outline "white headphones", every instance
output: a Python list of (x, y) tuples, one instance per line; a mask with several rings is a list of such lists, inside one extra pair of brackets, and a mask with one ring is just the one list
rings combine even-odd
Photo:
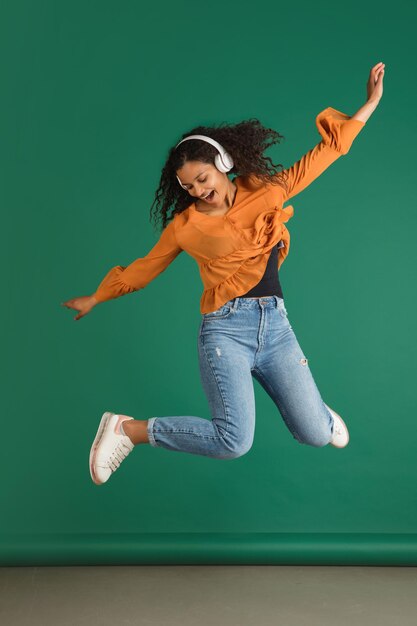
[[(233, 160), (231, 156), (218, 142), (211, 138), (206, 136), (200, 135), (190, 135), (179, 142), (175, 147), (175, 148), (183, 142), (190, 139), (200, 139), (212, 145), (218, 150), (219, 154), (216, 155), (214, 161), (216, 167), (220, 172), (225, 173), (231, 170), (234, 164)], [(182, 184), (178, 176), (177, 175), (177, 179), (182, 188), (187, 190), (187, 187)]]

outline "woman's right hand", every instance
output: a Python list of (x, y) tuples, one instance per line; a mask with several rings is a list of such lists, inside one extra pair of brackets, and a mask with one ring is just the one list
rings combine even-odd
[(60, 304), (68, 308), (73, 309), (79, 311), (78, 315), (75, 316), (74, 320), (77, 320), (89, 313), (92, 309), (97, 303), (96, 297), (92, 296), (84, 296), (80, 297), (76, 297)]

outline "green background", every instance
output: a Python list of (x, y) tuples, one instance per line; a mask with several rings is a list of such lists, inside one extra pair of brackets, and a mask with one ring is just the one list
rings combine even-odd
[[(80, 546), (78, 560), (123, 560), (118, 551), (124, 541), (131, 559), (155, 558), (153, 548), (171, 536), (178, 563), (190, 536), (195, 547), (194, 558), (204, 560), (200, 547), (223, 536), (216, 559), (234, 561), (228, 538), (237, 537), (237, 555), (249, 549), (253, 559), (266, 536), (270, 554), (293, 561), (304, 558), (302, 538), (308, 537), (318, 563), (325, 541), (338, 544), (338, 562), (345, 563), (356, 538), (367, 537), (357, 554), (375, 555), (388, 545), (387, 558), (398, 562), (401, 544), (417, 564), (415, 246), (416, 216), (415, 187), (416, 90), (413, 71), (416, 7), (397, 2), (395, 13), (379, 3), (320, 4), (263, 2), (155, 3), (77, 1), (71, 3), (7, 1), (0, 5), (1, 96), (2, 336), (1, 558), (3, 563), (71, 562), (71, 541)], [(286, 137), (267, 154), (287, 168), (320, 141), (314, 117), (329, 105), (352, 116), (365, 102), (369, 69), (380, 60), (386, 63), (383, 98), (348, 152), (291, 202), (296, 213), (288, 223), (292, 248), (280, 271), (287, 311), (324, 400), (348, 422), (351, 439), (348, 448), (312, 448), (293, 439), (271, 399), (254, 380), (257, 408), (256, 437), (250, 452), (232, 463), (139, 445), (109, 482), (98, 488), (91, 480), (88, 467), (89, 450), (102, 413), (108, 410), (144, 419), (153, 416), (190, 415), (211, 418), (199, 377), (197, 344), (202, 286), (195, 261), (184, 253), (144, 290), (102, 304), (78, 321), (60, 302), (92, 293), (112, 266), (128, 264), (150, 251), (160, 234), (150, 223), (149, 211), (169, 147), (194, 125), (256, 118)]]

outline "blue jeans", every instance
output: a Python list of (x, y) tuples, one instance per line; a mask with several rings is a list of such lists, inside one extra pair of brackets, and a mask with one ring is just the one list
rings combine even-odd
[(233, 298), (214, 312), (203, 314), (198, 337), (199, 364), (202, 384), (207, 397), (212, 420), (194, 416), (151, 417), (148, 421), (149, 444), (171, 450), (223, 459), (237, 458), (249, 451), (253, 442), (255, 427), (255, 402), (252, 376), (257, 380), (273, 400), (290, 432), (298, 442), (318, 447), (327, 445), (332, 437), (334, 420), (315, 383), (306, 358), (291, 327), (283, 299), (275, 295), (258, 298)]

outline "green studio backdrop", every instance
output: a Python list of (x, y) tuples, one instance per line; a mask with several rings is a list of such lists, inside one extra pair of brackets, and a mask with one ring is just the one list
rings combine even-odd
[[(358, 2), (334, 9), (334, 3), (216, 2), (206, 3), (10, 2), (0, 8), (1, 75), (2, 333), (1, 561), (2, 565), (126, 563), (258, 563), (417, 564), (416, 429), (415, 148), (416, 126), (416, 88), (409, 69), (417, 49), (414, 29), (417, 7), (399, 2), (389, 16), (380, 3)], [(128, 264), (148, 253), (161, 233), (151, 225), (149, 211), (169, 147), (194, 125), (257, 118), (286, 137), (267, 154), (287, 168), (320, 141), (314, 117), (329, 105), (352, 116), (365, 101), (369, 69), (379, 61), (385, 62), (384, 98), (349, 150), (291, 202), (296, 212), (289, 223), (291, 250), (280, 270), (286, 308), (324, 401), (345, 418), (352, 436), (347, 449), (301, 445), (291, 436), (273, 402), (255, 380), (256, 430), (253, 448), (233, 463), (139, 445), (109, 482), (99, 488), (91, 481), (88, 465), (89, 449), (102, 413), (108, 410), (144, 419), (152, 416), (193, 415), (211, 419), (198, 371), (197, 344), (202, 286), (195, 261), (184, 252), (144, 290), (104, 303), (80, 320), (60, 302), (92, 293), (112, 266)]]

